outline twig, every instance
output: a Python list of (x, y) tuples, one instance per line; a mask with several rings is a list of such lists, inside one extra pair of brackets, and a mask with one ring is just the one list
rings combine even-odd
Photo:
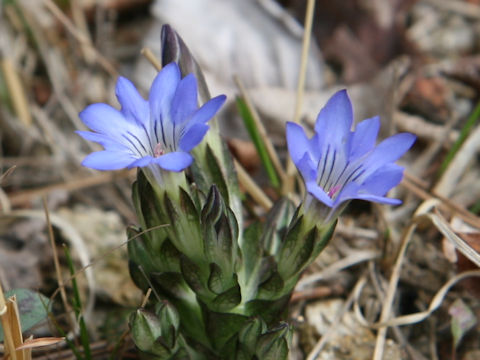
[(35, 189), (22, 191), (17, 193), (10, 194), (9, 197), (10, 203), (13, 207), (24, 204), (31, 200), (45, 195), (53, 191), (58, 190), (74, 191), (89, 187), (95, 186), (112, 182), (118, 179), (128, 177), (130, 173), (129, 171), (120, 171), (116, 172), (101, 173), (97, 175), (91, 176), (62, 183), (59, 183)]
[[(295, 113), (293, 121), (296, 123), (300, 123), (301, 112), (303, 104), (304, 89), (307, 67), (308, 53), (310, 45), (314, 11), (315, 0), (308, 0), (305, 20), (304, 33), (302, 47), (301, 64), (299, 72), (299, 77), (297, 87), (297, 91)], [(292, 161), (288, 156), (287, 161), (286, 170), (287, 176), (286, 180), (283, 184), (282, 190), (283, 194), (288, 194), (293, 190), (295, 175), (295, 168)]]
[(55, 3), (51, 0), (42, 0), (45, 6), (65, 27), (79, 43), (89, 49), (95, 57), (99, 64), (106, 71), (113, 77), (118, 76), (118, 73), (114, 66), (101, 54), (97, 51), (91, 43), (89, 37), (75, 27), (75, 25), (71, 22), (69, 18), (65, 16)]
[(9, 95), (18, 118), (22, 121), (25, 126), (30, 126), (32, 122), (32, 118), (31, 114), (29, 110), (28, 102), (24, 90), (17, 72), (12, 62), (9, 58), (4, 58), (1, 62), (1, 69), (4, 76)]
[(141, 53), (154, 67), (157, 71), (160, 71), (162, 68), (162, 66), (160, 62), (149, 47), (145, 47), (143, 49), (142, 47)]

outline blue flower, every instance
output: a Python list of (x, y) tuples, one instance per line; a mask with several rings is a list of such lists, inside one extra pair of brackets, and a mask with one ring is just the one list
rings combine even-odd
[(197, 83), (194, 74), (189, 74), (182, 79), (178, 64), (170, 63), (161, 70), (152, 83), (148, 100), (144, 99), (129, 80), (120, 76), (116, 85), (116, 95), (121, 105), (121, 111), (106, 104), (98, 103), (87, 106), (79, 115), (84, 124), (94, 132), (77, 131), (77, 133), (87, 140), (101, 144), (105, 150), (89, 154), (83, 161), (82, 165), (99, 170), (112, 170), (137, 167), (147, 167), (155, 174), (161, 169), (169, 171), (180, 172), (190, 165), (193, 159), (189, 152), (200, 143), (209, 128), (206, 122), (214, 116), (226, 99), (224, 95), (219, 96), (212, 99), (199, 108), (197, 101)]
[(401, 200), (384, 197), (388, 191), (399, 184), (403, 176), (403, 168), (395, 163), (413, 144), (416, 138), (412, 133), (400, 133), (386, 139), (376, 146), (376, 140), (380, 126), (379, 116), (361, 121), (356, 127), (355, 131), (351, 131), (353, 116), (352, 106), (346, 91), (342, 90), (333, 95), (318, 115), (315, 126), (315, 135), (311, 138), (307, 137), (302, 127), (294, 123), (287, 123), (287, 142), (290, 156), (304, 179), (307, 192), (334, 211), (342, 204), (351, 199), (359, 199), (387, 204), (400, 204)]

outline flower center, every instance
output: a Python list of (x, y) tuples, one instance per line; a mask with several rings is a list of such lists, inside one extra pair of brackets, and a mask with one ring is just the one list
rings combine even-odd
[(333, 198), (338, 192), (341, 188), (341, 186), (342, 185), (338, 184), (336, 185), (331, 188), (330, 189), (327, 194), (330, 198)]
[(165, 153), (165, 151), (162, 145), (163, 144), (157, 143), (154, 148), (154, 157), (159, 157)]

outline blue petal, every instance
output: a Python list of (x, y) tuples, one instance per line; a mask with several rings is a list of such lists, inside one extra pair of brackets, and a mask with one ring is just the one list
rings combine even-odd
[(209, 126), (203, 123), (196, 123), (191, 126), (187, 129), (185, 133), (182, 137), (179, 142), (179, 148), (183, 151), (188, 152), (200, 143), (204, 137), (209, 128)]
[(310, 143), (304, 131), (303, 127), (295, 123), (291, 122), (287, 122), (286, 127), (286, 137), (288, 149), (290, 156), (297, 167), (298, 167), (297, 163), (300, 161), (306, 152), (309, 152), (310, 147)]
[(139, 93), (131, 81), (123, 77), (119, 77), (117, 81), (116, 88), (116, 95), (122, 107), (122, 112), (127, 119), (132, 119), (140, 123), (145, 124), (149, 119), (149, 107), (148, 103)]
[(386, 165), (379, 169), (374, 173), (366, 179), (362, 185), (362, 188), (366, 191), (373, 194), (383, 196), (390, 190), (401, 182), (403, 175), (404, 168), (396, 164), (392, 163)]
[(379, 169), (361, 184), (357, 183), (348, 183), (341, 192), (336, 200), (338, 203), (353, 199), (358, 199), (376, 202), (380, 203), (396, 205), (401, 203), (401, 200), (384, 197), (388, 191), (399, 184), (403, 176), (403, 167), (402, 167), (392, 163), (386, 165), (380, 169)]
[(377, 195), (366, 192), (362, 187), (354, 183), (349, 183), (345, 188), (336, 200), (335, 202), (335, 206), (343, 202), (354, 199), (369, 201), (379, 203), (393, 205), (398, 205), (402, 203), (402, 201), (398, 199), (395, 199)]
[(346, 149), (350, 135), (350, 131), (353, 119), (353, 112), (350, 100), (345, 90), (341, 90), (332, 96), (319, 114), (315, 126), (315, 132), (319, 134), (319, 145), (323, 152), (324, 152), (328, 145), (330, 145), (335, 148), (337, 152), (340, 151), (346, 155)]
[(165, 66), (157, 75), (152, 84), (149, 95), (149, 99), (151, 115), (156, 121), (159, 121), (165, 117), (169, 117), (170, 108), (176, 89), (181, 77), (177, 63), (172, 62)]
[(175, 125), (181, 124), (190, 118), (191, 115), (196, 111), (198, 106), (197, 95), (197, 84), (195, 76), (193, 74), (189, 74), (180, 81), (178, 85), (174, 96), (172, 100), (170, 113), (172, 121)]
[(378, 169), (387, 164), (397, 160), (412, 146), (415, 141), (416, 137), (415, 135), (408, 133), (401, 133), (392, 136), (386, 139), (379, 144), (364, 161), (363, 166), (366, 170), (361, 179), (366, 179)]
[(108, 136), (115, 137), (120, 141), (121, 139), (121, 134), (134, 127), (130, 122), (128, 122), (122, 113), (109, 105), (101, 103), (97, 103), (88, 106), (78, 115), (87, 127), (94, 131)]
[(329, 207), (333, 207), (334, 206), (334, 202), (332, 200), (325, 192), (321, 187), (319, 187), (315, 181), (307, 181), (306, 184), (306, 188), (308, 192), (320, 201)]
[(158, 164), (162, 168), (166, 170), (171, 171), (179, 172), (183, 170), (188, 167), (192, 163), (193, 159), (191, 155), (185, 152), (171, 152), (154, 159), (154, 162)]
[(86, 167), (92, 168), (98, 170), (115, 170), (122, 169), (129, 166), (135, 159), (131, 155), (127, 153), (123, 153), (116, 151), (98, 151), (90, 154), (83, 160), (82, 165)]
[(207, 102), (195, 112), (190, 120), (190, 122), (194, 123), (199, 122), (205, 122), (209, 121), (213, 117), (214, 117), (218, 110), (222, 106), (226, 99), (226, 95), (221, 95), (212, 99)]
[(350, 158), (351, 161), (362, 156), (373, 149), (375, 147), (376, 141), (380, 127), (380, 120), (378, 116), (372, 118), (364, 120), (357, 125), (351, 139)]
[(131, 163), (128, 167), (128, 168), (143, 167), (147, 166), (153, 162), (155, 158), (149, 155), (147, 155)]
[(128, 151), (129, 148), (122, 144), (114, 140), (106, 135), (101, 134), (87, 131), (74, 131), (86, 140), (98, 143), (103, 146), (106, 150), (113, 151)]
[(317, 175), (317, 163), (314, 162), (309, 154), (310, 153), (305, 153), (301, 159), (295, 163), (305, 182), (306, 183), (310, 181), (316, 181)]

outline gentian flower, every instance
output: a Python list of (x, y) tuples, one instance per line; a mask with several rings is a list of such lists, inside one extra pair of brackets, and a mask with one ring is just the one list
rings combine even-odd
[(134, 85), (127, 78), (119, 77), (116, 86), (116, 95), (121, 105), (121, 111), (106, 104), (98, 103), (87, 106), (79, 115), (84, 124), (94, 132), (76, 131), (84, 138), (102, 145), (104, 150), (89, 154), (83, 161), (82, 165), (99, 170), (113, 170), (125, 168), (146, 167), (153, 175), (166, 171), (180, 172), (190, 165), (193, 159), (189, 152), (200, 143), (209, 128), (206, 122), (214, 116), (226, 99), (224, 95), (217, 96), (198, 108), (197, 97), (197, 81), (192, 73), (182, 79), (178, 64), (170, 63), (161, 70), (153, 81), (147, 101), (140, 95)]
[(286, 129), (288, 149), (291, 157), (300, 172), (305, 182), (307, 192), (312, 196), (331, 209), (330, 215), (351, 199), (359, 199), (388, 204), (400, 204), (401, 200), (385, 197), (386, 193), (400, 182), (403, 176), (403, 168), (395, 163), (413, 144), (416, 137), (409, 133), (400, 133), (386, 139), (376, 146), (376, 140), (380, 126), (379, 116), (364, 120), (357, 125), (355, 131), (351, 131), (353, 116), (352, 106), (346, 91), (342, 90), (333, 95), (318, 115), (314, 129), (315, 133), (312, 138), (308, 138), (300, 125), (289, 122)]

